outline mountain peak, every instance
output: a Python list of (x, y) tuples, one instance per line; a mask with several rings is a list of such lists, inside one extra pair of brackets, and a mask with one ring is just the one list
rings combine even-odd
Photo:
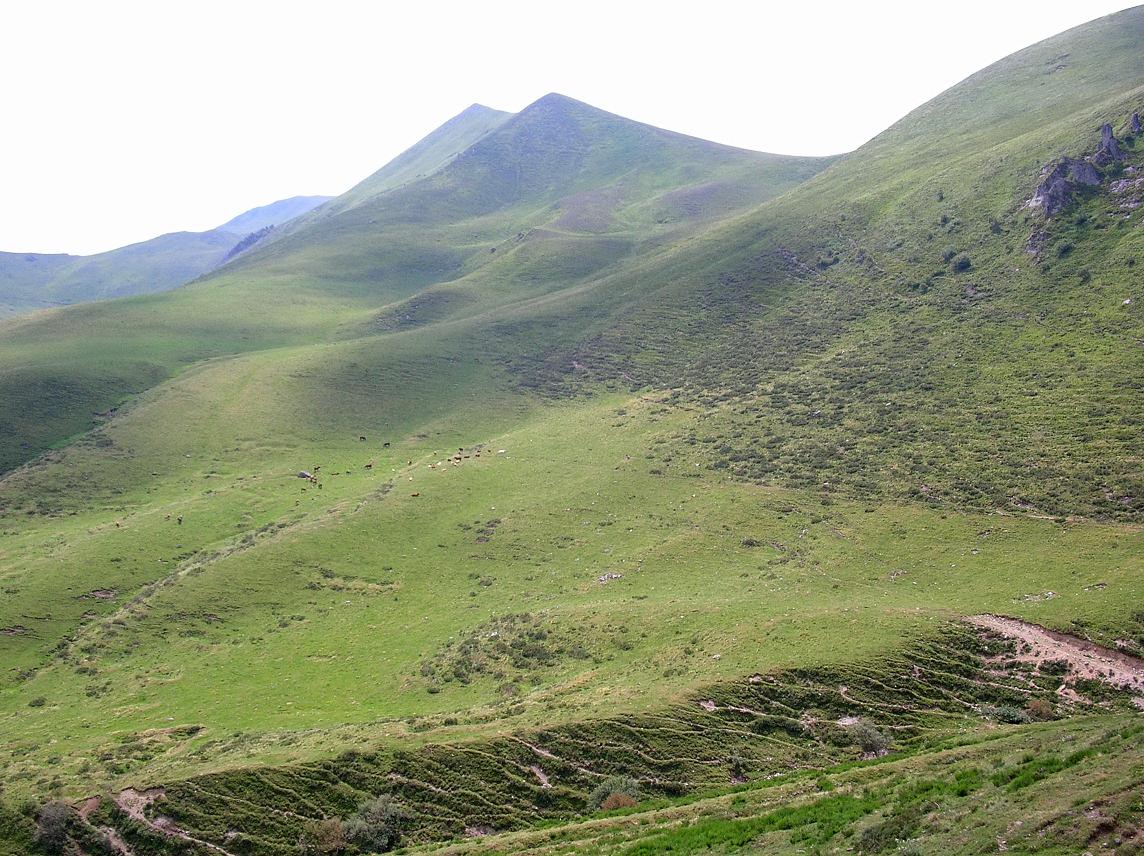
[(611, 115), (602, 110), (586, 103), (562, 94), (554, 92), (550, 92), (523, 108), (517, 115), (522, 116), (535, 113), (556, 114), (562, 114), (575, 112), (592, 113), (603, 115)]
[(500, 111), (475, 101), (462, 111), (458, 116), (492, 114), (500, 114), (504, 111)]
[(549, 92), (535, 101), (529, 106), (539, 106), (544, 105), (548, 106), (559, 105), (574, 106), (572, 105), (585, 106), (589, 106), (583, 102), (560, 93), (556, 92)]

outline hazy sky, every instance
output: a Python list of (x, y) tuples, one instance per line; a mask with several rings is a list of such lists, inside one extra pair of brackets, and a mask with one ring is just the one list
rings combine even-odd
[(1128, 5), (1124, 0), (960, 0), (956, 2), (692, 2), (426, 2), (212, 2), (57, 2), (5, 2), (0, 10), (0, 74), (4, 120), (0, 127), (0, 250), (93, 253), (170, 231), (207, 229), (248, 208), (294, 194), (339, 194), (473, 101), (514, 111), (554, 90), (640, 121), (738, 146), (785, 153), (824, 154), (853, 149), (916, 106), (976, 70), (1028, 44)]

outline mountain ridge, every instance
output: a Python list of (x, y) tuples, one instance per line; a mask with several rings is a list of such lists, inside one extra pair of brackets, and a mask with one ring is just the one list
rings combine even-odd
[(329, 197), (308, 197), (296, 196), (246, 211), (216, 228), (202, 232), (181, 231), (168, 233), (101, 253), (85, 255), (0, 252), (0, 316), (56, 306), (164, 291), (185, 284), (227, 261), (236, 245), (251, 233), (288, 221), (327, 201)]

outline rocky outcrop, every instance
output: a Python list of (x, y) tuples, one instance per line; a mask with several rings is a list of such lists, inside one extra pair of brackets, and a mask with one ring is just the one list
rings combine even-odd
[[(1032, 198), (1026, 203), (1027, 207), (1039, 210), (1047, 217), (1051, 217), (1066, 207), (1072, 200), (1073, 195), (1081, 186), (1099, 186), (1104, 178), (1101, 171), (1114, 164), (1119, 164), (1125, 160), (1125, 154), (1114, 134), (1110, 123), (1104, 123), (1100, 129), (1100, 144), (1095, 153), (1082, 159), (1066, 157), (1048, 164), (1042, 169), (1041, 178)], [(1129, 131), (1133, 134), (1139, 133), (1142, 126), (1139, 114), (1133, 111), (1129, 123)], [(1133, 168), (1129, 166), (1126, 171), (1131, 172)]]
[(1046, 166), (1042, 171), (1041, 179), (1032, 198), (1027, 203), (1030, 208), (1038, 209), (1047, 217), (1051, 217), (1064, 208), (1070, 203), (1074, 192), (1082, 186), (1094, 186), (1100, 184), (1101, 176), (1091, 162), (1067, 157)]
[(245, 251), (272, 232), (276, 228), (273, 224), (247, 235), (230, 249), (222, 261), (225, 263)]
[(1092, 162), (1098, 166), (1105, 166), (1114, 162), (1123, 161), (1124, 154), (1113, 134), (1112, 126), (1106, 122), (1101, 128), (1101, 140), (1100, 147), (1092, 158)]

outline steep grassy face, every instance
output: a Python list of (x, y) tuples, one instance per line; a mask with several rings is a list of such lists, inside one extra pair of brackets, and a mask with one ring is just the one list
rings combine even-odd
[(395, 158), (381, 169), (352, 188), (316, 216), (328, 216), (408, 183), (434, 174), (464, 151), (509, 119), (513, 115), (478, 104), (473, 104)]
[[(1130, 114), (1143, 106), (1144, 69), (1137, 51), (1144, 17), (1133, 9), (1037, 45), (973, 76), (788, 196), (694, 242), (685, 262), (640, 273), (662, 286), (655, 300), (631, 287), (626, 308), (597, 336), (547, 355), (554, 392), (574, 386), (587, 369), (597, 378), (678, 387), (677, 401), (705, 409), (705, 429), (680, 436), (675, 447), (708, 448), (710, 464), (742, 479), (852, 495), (879, 495), (926, 503), (1134, 520), (1141, 514), (1141, 435), (1132, 427), (1141, 406), (1140, 305), (1135, 265), (1143, 249), (1133, 194), (1115, 190), (1119, 170), (1138, 170), (1143, 160), (1125, 131)], [(1043, 166), (1062, 154), (1093, 155), (1105, 121), (1126, 141), (1127, 161), (1105, 171), (1103, 183), (1048, 222), (1026, 207)]]
[[(1144, 12), (1133, 10), (1037, 45), (981, 72), (837, 163), (746, 153), (642, 126), (553, 95), (510, 117), (471, 110), (341, 203), (335, 201), (191, 288), (9, 323), (0, 339), (7, 475), (0, 484), (0, 725), (6, 789), (37, 799), (166, 784), (168, 797), (146, 813), (105, 806), (101, 815), (145, 851), (201, 847), (148, 825), (163, 811), (226, 852), (289, 853), (309, 821), (352, 814), (361, 799), (393, 792), (418, 820), (409, 837), (422, 842), (485, 827), (477, 810), (437, 796), (499, 782), (486, 811), (497, 831), (583, 812), (596, 779), (613, 775), (686, 790), (799, 765), (825, 767), (858, 753), (813, 729), (862, 714), (922, 756), (955, 731), (969, 742), (992, 740), (986, 708), (1020, 720), (1030, 692), (1059, 716), (1086, 709), (1047, 674), (1007, 673), (1026, 651), (970, 664), (978, 636), (949, 643), (949, 621), (983, 611), (1013, 615), (1133, 653), (1142, 647), (1140, 369), (1135, 178), (1144, 161), (1122, 126), (1144, 96)], [(724, 803), (655, 817), (668, 828), (614, 830), (617, 852), (853, 846), (875, 853), (920, 831), (951, 849), (983, 805), (1007, 817), (1059, 807), (1050, 792), (1009, 785), (1058, 775), (1123, 819), (1137, 816), (1126, 783), (1140, 755), (1116, 740), (1124, 720), (1077, 724), (1117, 751), (1115, 782), (1084, 757), (1061, 754), (1051, 725), (1020, 732), (1057, 761), (1012, 758), (980, 775), (946, 776), (920, 799), (897, 781), (846, 777), (833, 797), (811, 779), (726, 817)], [(1049, 221), (1024, 206), (1050, 160), (1094, 154), (1102, 122), (1114, 123), (1127, 159)], [(528, 746), (538, 731), (576, 752), (546, 788), (550, 758)], [(927, 783), (948, 754), (895, 768)], [(579, 848), (597, 825), (553, 833)], [(930, 797), (961, 819), (936, 829)], [(530, 832), (489, 846), (529, 850)], [(29, 823), (0, 814), (16, 842)], [(1093, 681), (1089, 701), (1119, 702)], [(1075, 839), (1055, 814), (1062, 849)]]

